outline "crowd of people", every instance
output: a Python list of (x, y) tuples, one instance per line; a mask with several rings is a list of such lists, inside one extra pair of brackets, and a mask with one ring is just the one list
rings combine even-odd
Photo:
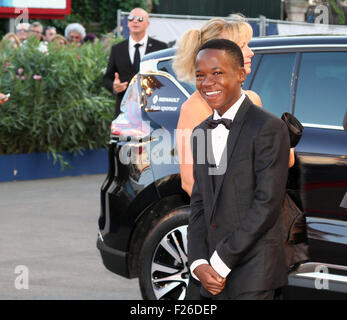
[(82, 45), (84, 43), (95, 43), (98, 39), (96, 35), (92, 33), (87, 34), (84, 26), (78, 23), (74, 23), (68, 24), (64, 31), (64, 35), (58, 34), (56, 28), (53, 26), (48, 26), (44, 27), (40, 22), (34, 22), (30, 24), (28, 23), (21, 23), (16, 26), (15, 33), (10, 32), (5, 35), (1, 41), (0, 45), (0, 49), (1, 49), (10, 44), (14, 47), (19, 47), (23, 46), (29, 37), (36, 37), (40, 42), (40, 50), (45, 51), (49, 42), (56, 42), (59, 47), (62, 47), (68, 44), (72, 44), (78, 46)]

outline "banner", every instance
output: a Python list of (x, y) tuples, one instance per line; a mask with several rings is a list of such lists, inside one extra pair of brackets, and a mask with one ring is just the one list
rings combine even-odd
[[(347, 34), (347, 25), (335, 25), (316, 23), (294, 22), (268, 19), (264, 18), (246, 18), (252, 27), (253, 31), (253, 37), (263, 36), (284, 35), (311, 35), (318, 34), (335, 35), (339, 34), (343, 35)], [(164, 42), (168, 43), (169, 47), (176, 46), (178, 41), (187, 30), (194, 28), (200, 29), (203, 24), (213, 17), (206, 17), (178, 15), (149, 14), (150, 24), (148, 31), (149, 36)], [(120, 18), (118, 28), (122, 31), (122, 35), (126, 38), (129, 37), (129, 31), (127, 25), (127, 18), (128, 12), (123, 12), (119, 11), (118, 15)], [(230, 19), (230, 17), (222, 17), (225, 19)]]
[(35, 19), (64, 19), (66, 15), (71, 15), (71, 0), (0, 0), (0, 18), (16, 18), (25, 11), (25, 14), (28, 15), (28, 18)]
[(14, 7), (25, 8), (23, 7), (30, 8), (38, 8), (57, 9), (66, 9), (66, 4), (67, 6), (66, 0), (53, 0), (55, 1), (49, 0), (0, 0), (0, 7)]

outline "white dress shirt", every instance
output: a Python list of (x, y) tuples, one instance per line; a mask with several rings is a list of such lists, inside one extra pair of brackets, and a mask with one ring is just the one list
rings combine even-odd
[(145, 53), (147, 46), (148, 38), (148, 34), (146, 34), (144, 38), (137, 42), (131, 37), (131, 34), (129, 37), (129, 54), (132, 65), (133, 63), (135, 51), (136, 50), (134, 46), (138, 43), (142, 45), (139, 48), (140, 55), (140, 59), (142, 59), (145, 54)]
[[(219, 124), (216, 128), (212, 129), (211, 133), (212, 143), (212, 149), (215, 160), (218, 167), (219, 165), (227, 142), (229, 131), (223, 124)], [(242, 92), (241, 96), (221, 117), (215, 109), (214, 111), (213, 120), (217, 120), (223, 118), (234, 120), (236, 114), (239, 109), (245, 98), (245, 94)], [(210, 264), (217, 273), (224, 278), (230, 273), (231, 269), (227, 267), (225, 263), (221, 260), (216, 251), (215, 250), (210, 259)], [(199, 280), (194, 273), (194, 269), (202, 264), (208, 264), (208, 261), (204, 259), (198, 259), (191, 264), (190, 270), (192, 275), (195, 279)]]

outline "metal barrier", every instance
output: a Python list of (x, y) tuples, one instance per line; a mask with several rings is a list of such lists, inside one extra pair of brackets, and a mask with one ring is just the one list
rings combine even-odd
[[(333, 25), (318, 23), (297, 22), (280, 20), (268, 19), (264, 16), (260, 16), (259, 18), (245, 18), (245, 20), (251, 24), (254, 32), (254, 36), (284, 35), (321, 34), (347, 34), (347, 26), (341, 25)], [(205, 22), (214, 17), (208, 16), (178, 15), (164, 14), (154, 14), (150, 13), (149, 16), (151, 23), (148, 31), (149, 35), (163, 41), (168, 42), (178, 40), (185, 31), (191, 28), (198, 28)], [(123, 19), (128, 16), (130, 12), (124, 12), (118, 9), (117, 16), (117, 36), (121, 37), (121, 28), (122, 26), (124, 31), (123, 36), (128, 38), (126, 19)], [(231, 17), (232, 16), (222, 17), (228, 21), (236, 20)]]

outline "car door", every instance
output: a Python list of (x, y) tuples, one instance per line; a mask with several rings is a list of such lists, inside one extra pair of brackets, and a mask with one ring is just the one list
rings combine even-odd
[[(298, 159), (297, 163), (303, 178), (295, 184), (302, 190), (301, 198), (306, 217), (309, 243), (310, 262), (301, 266), (289, 279), (289, 285), (318, 290), (322, 272), (326, 272), (325, 278), (330, 284), (330, 289), (335, 292), (343, 293), (347, 292), (347, 145), (347, 134), (343, 129), (343, 120), (347, 107), (347, 55), (346, 48), (339, 48), (333, 52), (325, 47), (324, 52), (307, 47), (305, 48), (293, 47), (279, 49), (255, 50), (255, 54), (252, 64), (252, 73), (248, 76), (244, 88), (253, 90), (261, 97), (264, 108), (279, 116), (286, 111), (292, 112), (305, 126), (303, 137), (295, 149)], [(294, 290), (294, 298), (301, 291)]]
[(302, 171), (304, 175), (303, 188), (304, 193), (303, 202), (307, 221), (311, 261), (327, 263), (342, 266), (347, 266), (347, 207), (346, 203), (347, 191), (347, 133), (343, 130), (342, 123), (347, 107), (347, 51), (329, 51), (319, 52), (303, 52), (300, 60), (299, 71), (297, 79), (294, 109), (294, 114), (303, 124), (305, 128), (303, 137), (296, 149), (302, 164)]

